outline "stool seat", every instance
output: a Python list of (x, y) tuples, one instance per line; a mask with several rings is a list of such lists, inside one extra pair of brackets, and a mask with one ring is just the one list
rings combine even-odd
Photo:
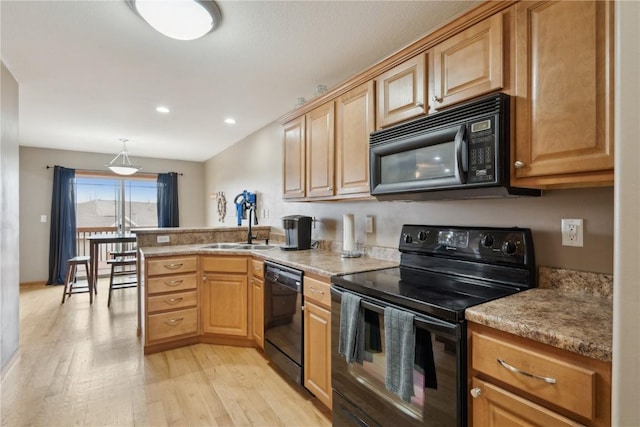
[[(67, 260), (67, 269), (66, 273), (62, 300), (61, 304), (64, 304), (66, 297), (71, 297), (72, 294), (81, 293), (90, 293), (90, 304), (93, 304), (93, 295), (98, 291), (93, 287), (90, 266), (90, 256), (76, 256)], [(77, 268), (80, 266), (84, 266), (87, 280), (77, 281)]]

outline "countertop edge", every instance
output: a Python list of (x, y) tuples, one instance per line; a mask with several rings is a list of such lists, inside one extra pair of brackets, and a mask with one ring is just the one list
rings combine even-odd
[[(526, 291), (473, 307), (468, 308), (465, 313), (466, 320), (574, 353), (605, 362), (612, 362), (612, 302), (605, 298), (592, 297), (560, 290), (542, 289), (538, 288)], [(575, 313), (563, 312), (562, 304), (581, 304), (582, 311)], [(547, 310), (541, 311), (535, 309), (542, 305), (547, 305)], [(559, 315), (552, 319), (553, 310), (558, 310)], [(591, 329), (588, 325), (594, 325)]]

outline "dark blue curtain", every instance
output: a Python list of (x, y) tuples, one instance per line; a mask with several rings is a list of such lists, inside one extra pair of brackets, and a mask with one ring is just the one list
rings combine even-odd
[(77, 255), (76, 238), (75, 188), (74, 184), (75, 176), (75, 170), (62, 167), (55, 165), (51, 210), (49, 261), (49, 276), (47, 284), (64, 284), (67, 260)]
[(157, 203), (158, 227), (179, 227), (178, 192), (178, 173), (172, 172), (170, 173), (159, 173), (157, 179), (157, 192), (158, 198)]

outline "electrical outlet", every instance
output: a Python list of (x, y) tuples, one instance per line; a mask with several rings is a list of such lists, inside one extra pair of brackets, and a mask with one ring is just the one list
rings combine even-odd
[(583, 219), (562, 219), (561, 223), (562, 235), (562, 242), (563, 246), (583, 247)]
[(170, 236), (166, 235), (158, 235), (157, 238), (157, 243), (169, 243), (170, 241)]
[(366, 218), (366, 233), (373, 233), (374, 231), (374, 217), (369, 215), (367, 215)]

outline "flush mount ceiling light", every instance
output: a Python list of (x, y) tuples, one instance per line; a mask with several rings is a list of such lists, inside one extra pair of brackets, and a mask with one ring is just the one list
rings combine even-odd
[[(122, 142), (122, 150), (109, 164), (105, 166), (113, 172), (119, 175), (133, 175), (141, 169), (139, 166), (135, 166), (131, 164), (126, 147), (127, 139), (123, 138), (119, 140)], [(118, 158), (122, 158), (122, 163), (117, 162)]]
[(201, 37), (210, 32), (220, 24), (221, 14), (213, 0), (167, 0), (163, 1), (153, 0), (125, 0), (131, 9), (159, 32), (171, 38), (179, 40), (193, 40)]
[(156, 111), (163, 114), (167, 114), (171, 111), (170, 110), (168, 107), (164, 106), (158, 106), (157, 108), (156, 106)]
[(228, 117), (230, 118), (227, 118), (223, 121), (227, 124), (232, 125), (236, 123), (236, 120), (234, 118)]

